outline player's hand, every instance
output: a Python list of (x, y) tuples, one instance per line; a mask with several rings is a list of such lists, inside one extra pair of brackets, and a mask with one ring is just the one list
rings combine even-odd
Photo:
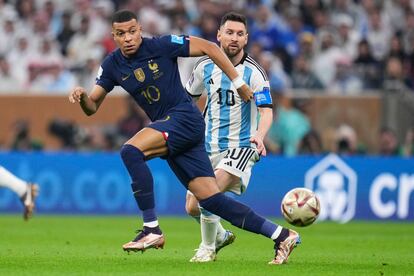
[(250, 142), (256, 144), (256, 147), (259, 153), (259, 155), (264, 156), (267, 154), (265, 146), (262, 138), (258, 136), (253, 136), (255, 137), (250, 138)]
[(253, 99), (253, 92), (250, 87), (246, 84), (242, 85), (237, 91), (239, 95), (243, 100), (243, 101), (247, 102)]
[(83, 97), (87, 95), (86, 92), (86, 90), (82, 87), (75, 87), (73, 91), (69, 94), (69, 101), (72, 103), (80, 102), (82, 98)]

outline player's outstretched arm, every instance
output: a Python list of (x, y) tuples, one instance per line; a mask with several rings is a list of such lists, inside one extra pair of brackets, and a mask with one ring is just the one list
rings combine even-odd
[(255, 136), (250, 139), (250, 141), (256, 144), (257, 149), (261, 155), (266, 156), (267, 152), (263, 141), (267, 133), (271, 126), (273, 118), (273, 112), (271, 108), (267, 108), (261, 107), (263, 108), (259, 108), (260, 118), (260, 119), (257, 132)]
[(75, 87), (69, 95), (69, 101), (72, 103), (79, 103), (81, 107), (85, 114), (89, 116), (94, 114), (98, 110), (100, 105), (103, 101), (107, 93), (104, 88), (98, 85), (95, 85), (92, 90), (89, 96), (86, 91), (83, 87)]
[(244, 101), (248, 101), (253, 98), (253, 93), (249, 86), (248, 86), (238, 74), (232, 63), (219, 47), (214, 43), (198, 37), (190, 36), (190, 56), (197, 56), (208, 55), (212, 60), (232, 81), (238, 92), (240, 96)]

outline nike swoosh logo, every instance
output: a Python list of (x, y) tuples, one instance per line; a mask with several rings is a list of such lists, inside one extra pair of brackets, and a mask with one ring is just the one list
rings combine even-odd
[(122, 78), (122, 82), (123, 81), (127, 80), (130, 76), (130, 74), (126, 75), (128, 76), (123, 76)]

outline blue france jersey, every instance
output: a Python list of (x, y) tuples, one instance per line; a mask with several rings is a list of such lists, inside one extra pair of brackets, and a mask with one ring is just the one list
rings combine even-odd
[(96, 84), (102, 87), (108, 92), (118, 85), (125, 89), (143, 109), (152, 121), (164, 118), (171, 109), (190, 108), (192, 100), (185, 91), (182, 85), (179, 74), (177, 63), (177, 57), (189, 57), (189, 38), (185, 36), (168, 35), (157, 38), (143, 38), (142, 43), (137, 51), (133, 56), (128, 58), (122, 55), (121, 51), (117, 49), (105, 58), (98, 73)]
[(206, 137), (206, 149), (209, 154), (214, 153), (221, 152), (229, 148), (248, 147), (255, 148), (255, 144), (250, 142), (250, 138), (256, 134), (258, 125), (258, 107), (272, 107), (272, 101), (270, 90), (269, 82), (265, 72), (261, 66), (249, 56), (245, 54), (240, 63), (235, 67), (238, 73), (254, 92), (254, 101), (244, 102), (238, 94), (232, 82), (210, 58), (206, 57), (201, 58), (196, 65), (186, 86), (187, 92), (193, 96), (197, 97), (203, 94), (207, 94), (206, 106), (204, 112), (206, 127), (205, 133)]

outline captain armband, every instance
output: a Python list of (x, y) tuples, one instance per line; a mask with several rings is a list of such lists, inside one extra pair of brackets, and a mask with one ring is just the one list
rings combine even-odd
[(254, 99), (257, 107), (258, 106), (265, 106), (263, 107), (270, 106), (271, 108), (272, 104), (272, 99), (269, 87), (263, 87), (263, 90), (254, 93)]

